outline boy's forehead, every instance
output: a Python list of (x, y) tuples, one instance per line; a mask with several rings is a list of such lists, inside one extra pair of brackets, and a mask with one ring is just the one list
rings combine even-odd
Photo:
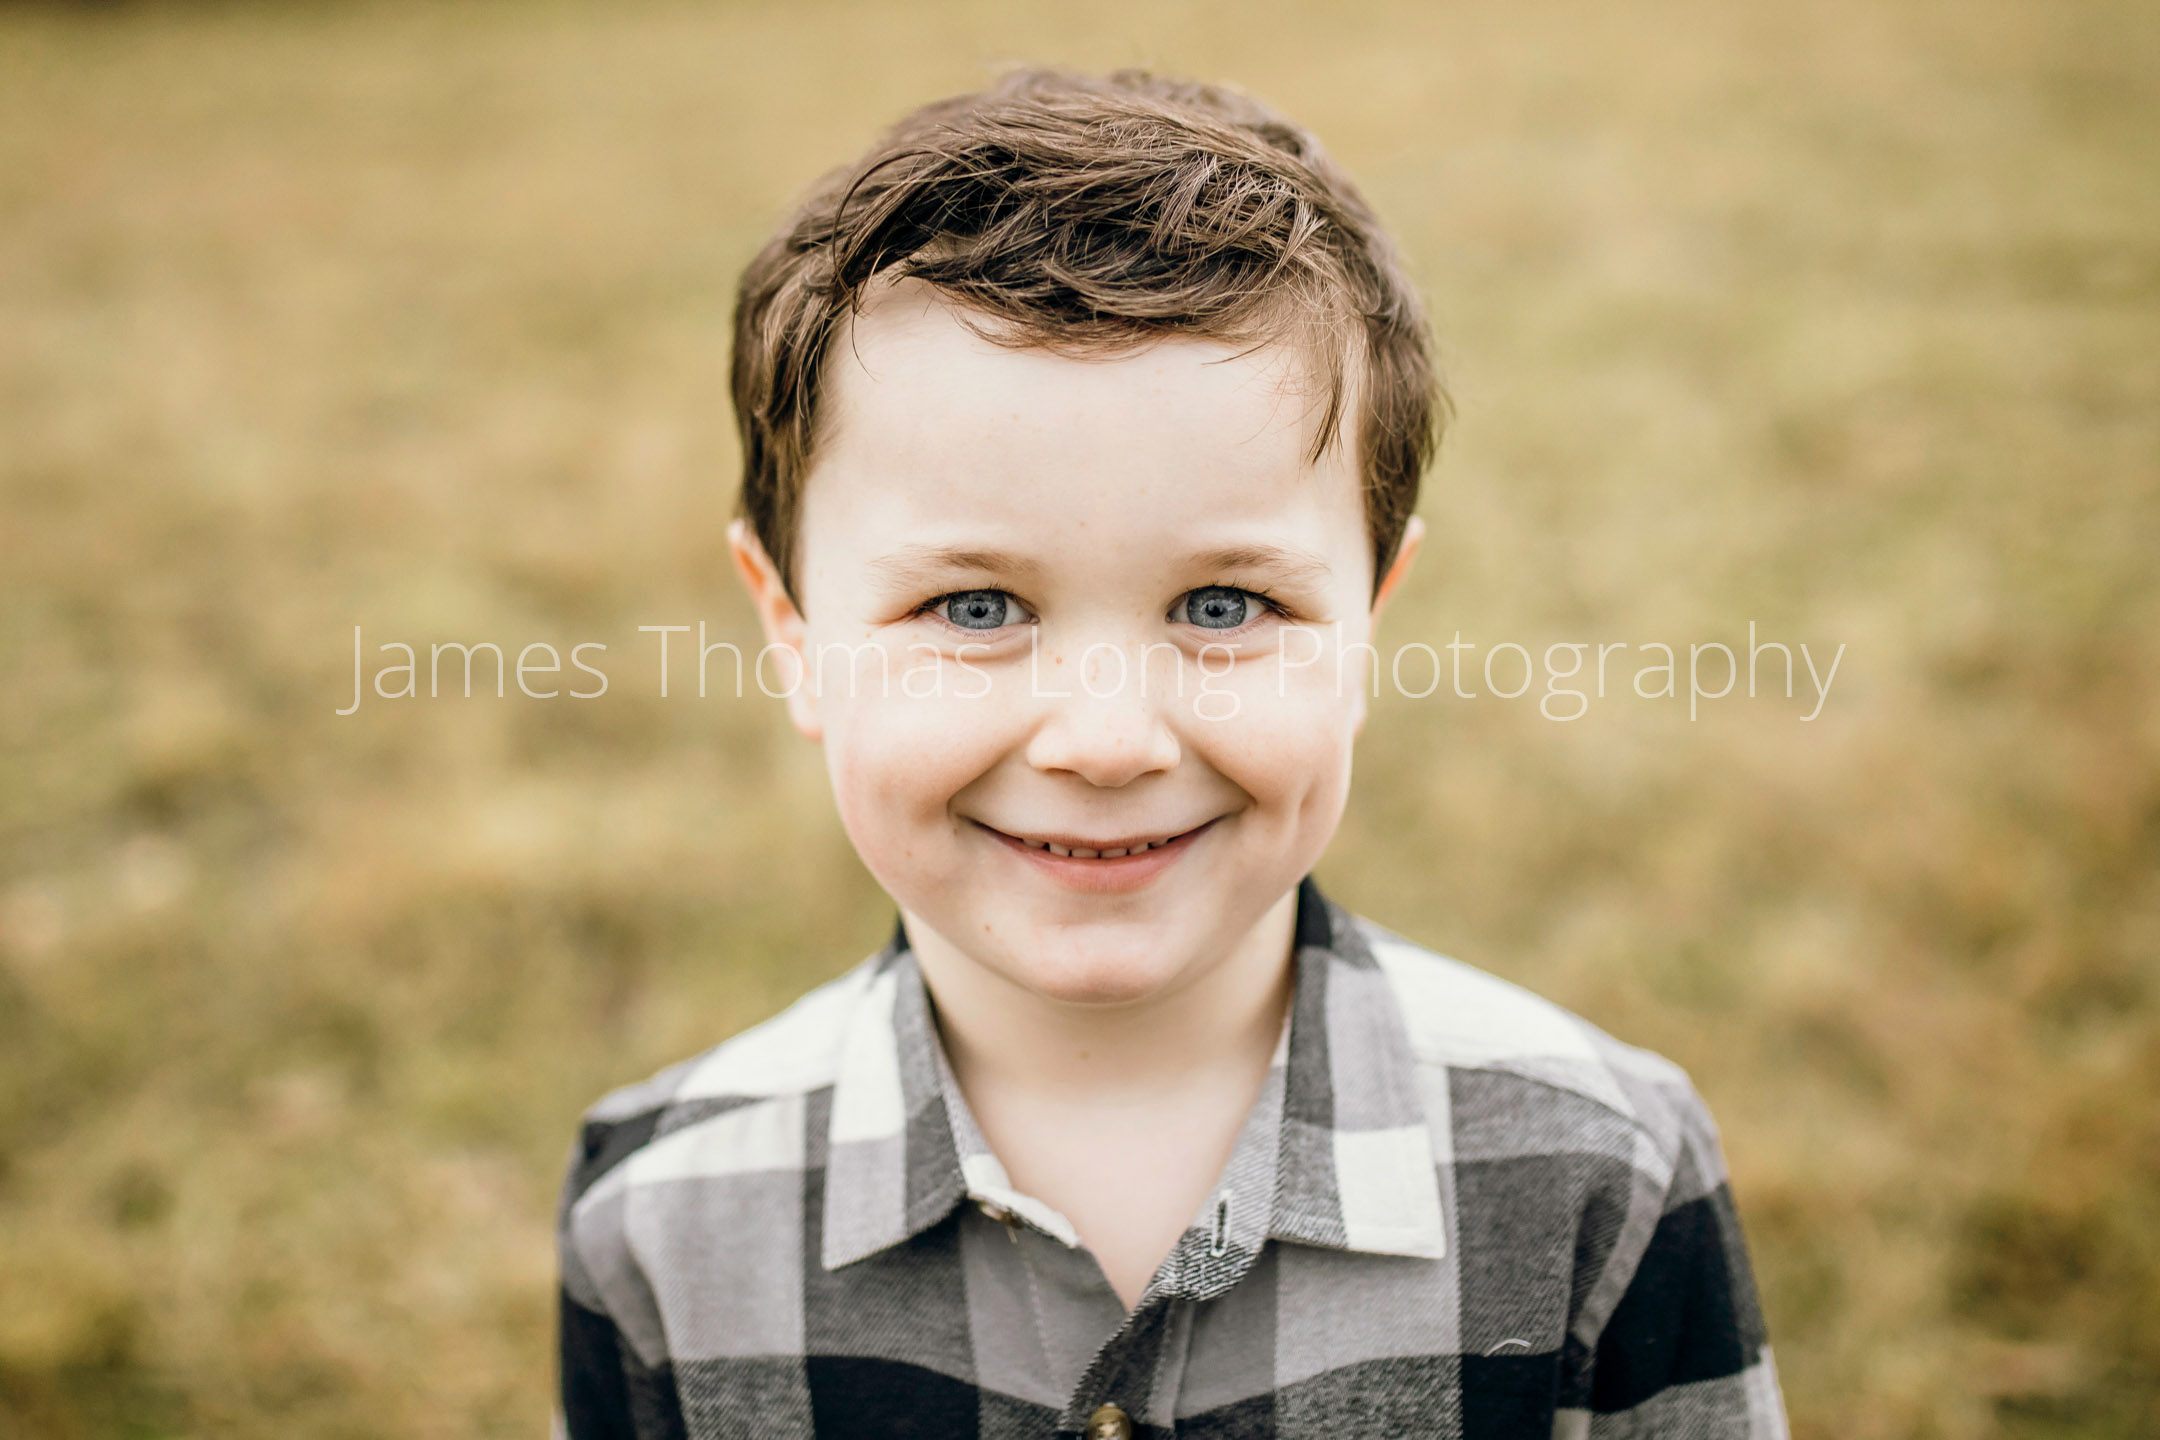
[(1130, 345), (1069, 346), (1055, 336), (1018, 335), (996, 317), (966, 310), (922, 281), (903, 280), (879, 286), (837, 337), (825, 372), (821, 447), (869, 442), (883, 447), (913, 435), (952, 442), (1080, 424), (1097, 443), (1150, 439), (1147, 430), (1175, 417), (1181, 434), (1219, 449), (1277, 448), (1286, 441), (1293, 453), (1312, 455), (1327, 392), (1312, 356), (1287, 340), (1246, 343), (1197, 336), (1133, 337)]

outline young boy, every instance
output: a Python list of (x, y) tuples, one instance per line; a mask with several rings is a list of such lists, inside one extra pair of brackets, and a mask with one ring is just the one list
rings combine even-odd
[(1241, 96), (1147, 77), (1031, 73), (919, 112), (813, 196), (743, 278), (733, 373), (746, 473), (733, 546), (797, 729), (823, 746), (843, 824), (900, 915), (884, 950), (774, 1019), (591, 1110), (561, 1211), (562, 1420), (570, 1437), (1138, 1436), (1771, 1437), (1785, 1433), (1780, 1398), (1711, 1120), (1680, 1071), (1495, 978), (1425, 951), (1328, 901), (1308, 878), (1342, 814), (1377, 620), (1419, 546), (1412, 510), (1440, 407), (1418, 301), (1363, 201), (1307, 134)]

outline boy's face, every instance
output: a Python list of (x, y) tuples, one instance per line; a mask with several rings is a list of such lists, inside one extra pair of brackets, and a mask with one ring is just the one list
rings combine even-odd
[[(1140, 1002), (1184, 987), (1221, 960), (1321, 856), (1343, 809), (1369, 673), (1373, 594), (1368, 526), (1348, 445), (1308, 464), (1319, 411), (1302, 365), (1288, 352), (1175, 339), (1119, 359), (1080, 359), (998, 347), (974, 335), (928, 287), (904, 281), (864, 310), (829, 361), (821, 450), (802, 499), (796, 610), (745, 526), (734, 530), (737, 557), (772, 641), (797, 657), (807, 678), (789, 706), (798, 729), (823, 743), (840, 815), (864, 863), (900, 905), (920, 946), (926, 927), (977, 964), (1046, 999), (1092, 1004)], [(763, 673), (776, 689), (795, 677), (795, 661), (775, 654)], [(1392, 589), (1416, 544), (1414, 528), (1384, 589)]]

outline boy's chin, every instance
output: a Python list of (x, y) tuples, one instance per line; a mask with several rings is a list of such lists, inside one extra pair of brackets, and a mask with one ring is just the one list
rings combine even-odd
[(1184, 969), (1174, 958), (1159, 951), (1144, 957), (1134, 956), (1130, 945), (1098, 947), (1072, 944), (1069, 939), (1034, 947), (1021, 956), (1008, 956), (999, 968), (1009, 980), (1042, 999), (1062, 1004), (1091, 1007), (1114, 1007), (1142, 1003), (1175, 987)]

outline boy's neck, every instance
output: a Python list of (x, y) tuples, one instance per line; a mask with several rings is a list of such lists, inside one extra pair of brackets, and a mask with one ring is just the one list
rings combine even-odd
[(1293, 985), (1292, 947), (1297, 897), (1293, 887), (1219, 958), (1175, 990), (1125, 1005), (1089, 1005), (1064, 1002), (1033, 993), (975, 961), (912, 915), (905, 915), (908, 934), (937, 1010), (940, 1031), (955, 1074), (972, 1101), (985, 1089), (1072, 1104), (1144, 1100), (1226, 1071), (1264, 1071), (1280, 1036)]

